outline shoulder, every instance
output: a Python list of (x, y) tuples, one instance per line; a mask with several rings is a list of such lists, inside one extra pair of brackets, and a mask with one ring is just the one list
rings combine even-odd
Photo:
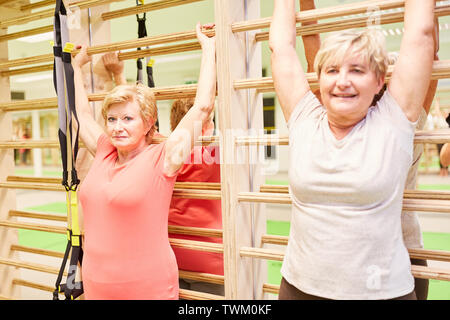
[(315, 95), (310, 89), (298, 102), (295, 107), (291, 115), (287, 124), (289, 129), (293, 126), (293, 124), (308, 118), (319, 118), (319, 116), (325, 113), (325, 109)]
[(97, 146), (96, 157), (101, 157), (103, 158), (112, 153), (116, 151), (116, 149), (111, 143), (108, 137), (105, 133), (102, 133), (99, 137), (97, 141)]

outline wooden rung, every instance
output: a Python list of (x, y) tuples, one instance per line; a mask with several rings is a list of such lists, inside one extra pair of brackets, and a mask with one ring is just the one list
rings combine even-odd
[(15, 69), (3, 71), (0, 72), (0, 77), (11, 77), (11, 76), (27, 74), (34, 73), (43, 72), (53, 70), (53, 64), (47, 64), (43, 65), (29, 67), (26, 67), (18, 69)]
[(9, 212), (9, 216), (12, 217), (20, 217), (37, 219), (46, 220), (59, 221), (63, 222), (67, 221), (67, 216), (65, 215), (52, 214), (36, 212), (25, 211), (17, 210), (10, 210)]
[(46, 177), (41, 177), (21, 176), (8, 176), (7, 178), (7, 182), (17, 182), (34, 183), (38, 183), (57, 184), (61, 184), (62, 178)]
[(222, 230), (216, 229), (211, 229), (194, 227), (178, 226), (169, 225), (168, 228), (168, 232), (174, 234), (180, 234), (189, 235), (200, 236), (209, 237), (222, 238), (223, 234)]
[(179, 297), (180, 299), (193, 300), (224, 300), (225, 298), (226, 297), (207, 293), (200, 292), (184, 289), (179, 289)]
[(272, 235), (266, 234), (261, 236), (261, 243), (264, 244), (287, 245), (288, 243), (289, 236)]
[(175, 188), (174, 187), (173, 195), (171, 196), (181, 198), (197, 199), (216, 200), (220, 200), (221, 198), (221, 191), (211, 190), (189, 190), (191, 189), (183, 190)]
[(240, 255), (243, 257), (247, 257), (265, 259), (279, 261), (283, 261), (284, 255), (284, 253), (282, 252), (270, 249), (261, 248), (245, 247), (241, 247), (240, 250)]
[[(29, 223), (0, 220), (0, 226), (11, 228), (48, 232), (62, 234), (66, 234), (68, 228), (62, 227), (45, 225)], [(169, 239), (173, 245), (177, 247), (181, 247), (196, 250), (202, 250), (210, 252), (216, 252), (223, 253), (223, 245), (218, 243), (206, 242), (189, 240), (175, 239)], [(169, 226), (168, 231), (170, 233), (211, 237), (222, 237), (222, 230), (179, 226)]]
[[(412, 199), (403, 199), (403, 211), (416, 211), (429, 212), (450, 213), (450, 206), (447, 200), (440, 200)], [(239, 192), (238, 195), (238, 201), (243, 202), (265, 203), (282, 204), (291, 204), (291, 198), (290, 194), (274, 193), (250, 192)]]
[(47, 6), (56, 4), (55, 3), (55, 0), (43, 0), (41, 1), (32, 3), (24, 5), (23, 4), (20, 8), (21, 11), (26, 11), (30, 10)]
[(411, 268), (412, 273), (414, 277), (424, 279), (430, 279), (446, 281), (450, 281), (450, 270), (440, 269), (441, 268), (428, 267), (416, 265), (412, 265)]
[[(47, 285), (41, 284), (34, 282), (29, 281), (21, 279), (13, 279), (12, 284), (15, 285), (27, 287), (37, 289), (43, 291), (50, 292), (54, 292), (55, 288)], [(50, 296), (49, 299), (51, 298)]]
[[(244, 146), (267, 145), (289, 145), (289, 137), (285, 136), (266, 134), (267, 135), (253, 136), (238, 136), (235, 140), (236, 146)], [(432, 144), (445, 143), (450, 142), (450, 129), (438, 129), (440, 130), (427, 131), (423, 131), (419, 130), (415, 132), (414, 143), (419, 144), (427, 143)]]
[[(17, 39), (28, 36), (40, 34), (52, 31), (53, 29), (53, 25), (48, 25), (40, 27), (31, 29), (18, 32), (10, 33), (3, 35), (0, 36), (0, 42), (12, 40)], [(23, 62), (22, 62), (18, 65), (22, 65), (25, 63)], [(23, 60), (27, 58), (23, 58), (21, 59), (16, 59), (19, 60)], [(5, 67), (3, 66), (1, 67), (0, 68), (2, 69)], [(0, 63), (1, 66), (4, 63)]]
[[(446, 251), (438, 250), (432, 250), (417, 248), (415, 249), (408, 249), (409, 254), (412, 259), (417, 259), (432, 260), (439, 261), (450, 262), (450, 252)], [(288, 236), (270, 235), (266, 234), (261, 236), (261, 243), (264, 244), (287, 245), (289, 237)], [(270, 255), (270, 251), (266, 251), (269, 253)], [(257, 250), (262, 250), (261, 248)]]
[(55, 257), (58, 258), (62, 258), (64, 257), (64, 253), (58, 251), (35, 248), (26, 246), (16, 245), (11, 245), (11, 250), (14, 251), (24, 252), (42, 255)]
[[(205, 293), (184, 289), (179, 289), (179, 296), (181, 299), (194, 300), (223, 300), (226, 298), (223, 296), (221, 296)], [(13, 279), (12, 283), (15, 285), (24, 286), (40, 290), (50, 292), (54, 292), (55, 288), (50, 286), (29, 281), (21, 279)]]
[(33, 190), (50, 191), (65, 191), (65, 189), (62, 185), (50, 184), (29, 183), (11, 182), (7, 182), (5, 183), (0, 183), (0, 188), (19, 189), (29, 189)]
[[(251, 89), (264, 90), (264, 92), (269, 92), (274, 91), (273, 77), (266, 77), (262, 78), (237, 79), (233, 81), (233, 85), (234, 89), (238, 90)], [(441, 60), (439, 61), (434, 61), (433, 63), (432, 76), (431, 74), (432, 79), (441, 79), (450, 77), (450, 60)], [(305, 75), (311, 87), (318, 87), (318, 80), (317, 76), (315, 72), (305, 73)], [(389, 66), (386, 76), (385, 81), (388, 82), (391, 76), (394, 69), (394, 66)]]
[[(14, 260), (12, 259), (8, 259), (0, 257), (0, 264), (18, 268), (28, 269), (30, 270), (59, 275), (59, 268), (33, 263), (26, 262)], [(64, 275), (67, 276), (67, 272), (64, 272)]]
[[(24, 24), (29, 22), (53, 17), (54, 15), (54, 8), (50, 8), (52, 9), (47, 9), (32, 13), (23, 14), (23, 15), (9, 19), (6, 19), (0, 22), (0, 28), (4, 28), (9, 26), (18, 25)], [(78, 1), (75, 3), (71, 3), (69, 7), (72, 9), (76, 8), (83, 9), (105, 4), (118, 1), (119, 0), (85, 0), (83, 1)]]
[[(352, 3), (341, 5), (302, 11), (296, 13), (296, 22), (299, 23), (322, 20), (327, 19), (341, 17), (358, 14), (365, 14), (368, 12), (368, 8), (376, 8), (380, 10), (384, 10), (402, 7), (404, 7), (404, 0), (371, 0), (367, 1), (360, 1), (356, 3)], [(246, 21), (235, 22), (230, 25), (233, 32), (240, 32), (260, 29), (269, 28), (272, 20), (272, 16), (263, 18)], [(366, 22), (368, 17), (366, 16)]]
[[(180, 198), (199, 199), (212, 200), (221, 200), (221, 191), (213, 190), (206, 190), (184, 189), (174, 188), (172, 196)], [(61, 185), (40, 183), (34, 183), (12, 182), (4, 182), (0, 184), (0, 188), (17, 189), (26, 189), (48, 191), (56, 191), (65, 192), (65, 188)]]
[[(302, 36), (346, 30), (356, 28), (363, 28), (367, 27), (368, 16), (363, 16), (361, 17), (345, 18), (329, 22), (318, 23), (310, 25), (296, 27), (296, 36)], [(384, 12), (378, 16), (380, 25), (396, 23), (402, 23), (404, 20), (404, 12), (396, 12), (392, 13), (388, 12)], [(450, 13), (450, 8), (446, 6), (436, 8), (435, 13), (436, 18), (449, 15)], [(269, 39), (269, 31), (255, 33), (255, 41), (265, 41)]]
[(19, 222), (14, 222), (2, 220), (1, 222), (0, 220), (0, 226), (11, 228), (16, 228), (30, 230), (46, 232), (61, 234), (66, 234), (67, 230), (65, 227), (52, 226), (27, 223)]
[[(57, 97), (49, 98), (26, 100), (14, 102), (0, 103), (0, 110), (6, 112), (21, 111), (43, 109), (57, 108)], [(169, 100), (183, 98), (195, 97), (197, 88), (197, 84), (188, 84), (186, 85), (181, 85), (152, 88), (156, 100)], [(100, 93), (98, 94), (88, 94), (88, 101), (102, 101), (106, 95), (106, 93)], [(56, 144), (56, 140), (52, 143)]]
[(439, 261), (450, 262), (450, 252), (439, 250), (416, 249), (415, 249), (408, 249), (411, 258), (413, 259), (434, 260)]
[(277, 294), (279, 293), (279, 285), (276, 285), (265, 283), (263, 285), (263, 291), (264, 293)]
[[(446, 200), (450, 200), (450, 191), (442, 191), (420, 190), (404, 190), (404, 199), (425, 199)], [(261, 185), (260, 192), (269, 193), (279, 193), (288, 194), (289, 190), (287, 185)]]
[(179, 270), (179, 277), (183, 279), (205, 282), (222, 285), (224, 284), (224, 276), (220, 275), (206, 273), (192, 272), (191, 271)]
[[(173, 45), (167, 45), (159, 47), (120, 53), (117, 55), (120, 61), (141, 58), (149, 56), (158, 56), (191, 51), (200, 50), (202, 46), (197, 42), (193, 42), (189, 43), (185, 43)], [(0, 72), (0, 76), (7, 77), (18, 75), (34, 73), (53, 70), (53, 64), (47, 64), (45, 65), (12, 69)], [(17, 59), (12, 61), (6, 62), (3, 65), (9, 66), (14, 65), (21, 65), (33, 63), (33, 62), (43, 60), (53, 60), (53, 55), (45, 55), (34, 57), (21, 59)]]
[(171, 245), (175, 247), (183, 248), (188, 249), (202, 251), (218, 253), (223, 253), (223, 244), (207, 242), (196, 241), (190, 240), (178, 239), (170, 238), (169, 240)]
[(195, 2), (203, 1), (205, 0), (164, 0), (160, 1), (157, 1), (142, 5), (130, 7), (103, 13), (101, 17), (105, 21), (112, 19), (123, 17), (131, 15), (138, 14), (171, 7), (179, 6)]

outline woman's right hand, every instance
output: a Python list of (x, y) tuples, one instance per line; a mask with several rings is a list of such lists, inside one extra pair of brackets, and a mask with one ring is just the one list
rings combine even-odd
[(77, 46), (76, 49), (80, 49), (80, 50), (72, 59), (72, 66), (80, 68), (87, 63), (92, 61), (92, 57), (91, 56), (87, 54), (87, 46), (85, 45), (80, 45), (82, 46)]

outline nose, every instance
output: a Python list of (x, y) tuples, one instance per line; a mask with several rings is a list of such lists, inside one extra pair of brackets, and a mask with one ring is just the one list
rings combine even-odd
[(123, 128), (122, 123), (120, 119), (117, 119), (114, 124), (113, 129), (115, 132), (119, 132), (122, 131)]
[(339, 87), (346, 87), (350, 86), (350, 81), (347, 72), (341, 68), (341, 70), (340, 70), (336, 81), (336, 85)]

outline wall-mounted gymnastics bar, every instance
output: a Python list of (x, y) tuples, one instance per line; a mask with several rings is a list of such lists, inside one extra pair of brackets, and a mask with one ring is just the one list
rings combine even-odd
[[(329, 7), (297, 12), (296, 15), (296, 22), (299, 23), (307, 22), (340, 17), (358, 14), (362, 14), (366, 13), (373, 14), (379, 10), (386, 10), (404, 7), (405, 0), (370, 0), (368, 1), (361, 1), (356, 3), (352, 3)], [(269, 28), (271, 23), (272, 17), (263, 18), (246, 21), (234, 22), (231, 27), (233, 33), (260, 29)], [(436, 0), (438, 3), (440, 0)]]
[[(0, 24), (0, 28), (4, 28), (10, 26), (24, 24), (29, 22), (53, 17), (54, 13), (54, 9), (48, 9), (28, 14), (24, 16), (7, 19), (3, 20)], [(147, 11), (151, 11), (158, 10), (171, 7), (178, 6), (192, 2), (199, 1), (203, 0), (162, 0), (148, 4)], [(86, 0), (84, 1), (78, 1), (70, 4), (69, 9), (73, 10), (76, 9), (84, 9), (107, 4), (112, 2), (123, 1), (121, 0)], [(101, 19), (106, 21), (107, 19)]]
[[(31, 110), (44, 109), (57, 108), (57, 97), (51, 98), (34, 99), (12, 102), (0, 103), (0, 111), (7, 112)], [(189, 84), (187, 85), (178, 85), (174, 86), (158, 87), (153, 90), (156, 100), (169, 100), (181, 98), (195, 97), (197, 86), (196, 84)], [(102, 101), (107, 93), (102, 93), (100, 94), (92, 94), (88, 95), (89, 101)]]
[[(450, 281), (450, 270), (432, 267), (427, 267), (412, 265), (411, 270), (414, 277), (418, 278), (439, 280), (446, 281)], [(246, 247), (242, 247), (240, 252), (241, 256), (261, 259), (265, 259), (277, 261), (282, 261), (284, 257), (284, 253), (276, 250), (260, 248)]]
[(176, 6), (180, 6), (186, 4), (202, 1), (205, 0), (167, 0), (163, 1), (160, 1), (122, 9), (103, 13), (100, 17), (105, 21), (112, 19), (123, 17), (131, 15), (138, 14), (171, 7)]
[[(367, 27), (368, 23), (368, 17), (358, 17), (354, 18), (347, 18), (336, 21), (320, 23), (306, 26), (300, 26), (296, 27), (296, 35), (299, 36), (309, 35), (332, 32), (354, 28), (360, 28)], [(396, 12), (394, 13), (384, 13), (379, 15), (379, 20), (376, 21), (381, 25), (404, 22), (404, 12)], [(450, 5), (440, 7), (435, 10), (435, 16), (438, 17), (446, 16), (450, 14)], [(269, 39), (269, 31), (257, 33), (255, 36), (255, 41), (265, 41)]]
[(0, 36), (0, 42), (5, 41), (17, 39), (28, 36), (44, 33), (53, 31), (53, 26), (51, 25), (47, 25), (49, 26), (37, 27), (39, 28), (30, 29), (13, 33), (11, 33)]
[[(56, 178), (36, 177), (14, 176), (8, 176), (6, 182), (0, 183), (0, 188), (32, 189), (50, 191), (65, 191), (60, 183), (60, 179)], [(175, 182), (174, 197), (194, 197), (202, 199), (220, 199), (220, 194), (221, 188), (220, 183), (204, 183), (182, 182)], [(404, 190), (404, 199), (410, 199), (409, 206), (417, 204), (411, 200), (433, 200), (450, 201), (450, 192), (444, 191), (418, 190)], [(268, 194), (282, 195), (282, 203), (286, 203), (289, 191), (287, 186), (277, 185), (261, 185), (259, 193), (265, 196)], [(209, 230), (211, 233), (205, 236), (220, 237), (218, 231)], [(441, 202), (430, 203), (436, 205), (442, 204)], [(450, 212), (450, 207), (448, 210), (443, 212)]]
[[(164, 35), (147, 37), (134, 40), (129, 40), (107, 45), (87, 48), (89, 55), (141, 47), (145, 47), (158, 44), (165, 44), (176, 41), (195, 40), (195, 31), (186, 31)], [(306, 35), (341, 30), (350, 28), (363, 27), (367, 25), (367, 18), (354, 18), (341, 21), (343, 20), (333, 22), (297, 27), (297, 35)], [(196, 41), (190, 45), (192, 46), (178, 47), (178, 51), (174, 50), (176, 47), (172, 48), (168, 47), (166, 52), (162, 49), (151, 49), (147, 51), (135, 52), (135, 55), (130, 55), (127, 52), (128, 57), (122, 59), (132, 59), (149, 55), (166, 54), (170, 53), (192, 51), (200, 48), (193, 45)], [(399, 22), (403, 21), (403, 12), (395, 13), (383, 13), (380, 17), (380, 23), (383, 24)], [(33, 63), (33, 57), (23, 59), (17, 59), (14, 61), (8, 61), (0, 64), (0, 68), (6, 68), (20, 65)], [(450, 15), (450, 6), (447, 6), (436, 9), (435, 16), (441, 16)], [(53, 55), (43, 55), (35, 57), (35, 63), (50, 61)], [(262, 32), (255, 35), (255, 41), (261, 41), (268, 40), (268, 32)], [(207, 32), (210, 35), (214, 34), (213, 30)], [(75, 49), (74, 53), (78, 52)]]
[(53, 5), (55, 4), (55, 0), (42, 0), (42, 1), (31, 3), (24, 5), (23, 4), (20, 8), (21, 11), (26, 11), (40, 8), (48, 6)]
[[(15, 149), (26, 148), (30, 149), (37, 148), (59, 148), (59, 144), (57, 140), (33, 140), (29, 139), (25, 140), (21, 139), (22, 140), (0, 141), (0, 149)], [(236, 145), (240, 146), (271, 145), (289, 145), (289, 140), (287, 136), (272, 137), (268, 134), (263, 136), (242, 136), (236, 137)], [(438, 129), (440, 130), (428, 131), (417, 131), (414, 139), (414, 143), (419, 144), (427, 143), (430, 144), (437, 144), (450, 142), (450, 130), (446, 129)], [(196, 142), (197, 145), (218, 145), (220, 138), (217, 136), (202, 136)], [(154, 138), (152, 143), (157, 144), (161, 143), (167, 139), (165, 138)], [(83, 143), (80, 141), (80, 148), (84, 147)]]

